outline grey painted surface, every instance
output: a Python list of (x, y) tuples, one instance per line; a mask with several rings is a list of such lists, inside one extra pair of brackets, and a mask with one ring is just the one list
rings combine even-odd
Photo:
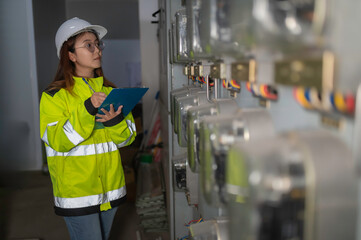
[(137, 87), (141, 86), (140, 61), (140, 53), (139, 40), (109, 40), (105, 39), (104, 42), (106, 46), (103, 52), (102, 64), (105, 76), (111, 81), (116, 84), (117, 87)]

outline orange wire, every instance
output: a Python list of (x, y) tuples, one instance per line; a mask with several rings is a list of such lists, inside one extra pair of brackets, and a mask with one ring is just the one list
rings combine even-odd
[(253, 92), (251, 90), (251, 84), (252, 83), (248, 82), (246, 84), (246, 88), (249, 92)]
[(305, 89), (301, 87), (298, 87), (296, 91), (297, 99), (300, 105), (306, 108), (311, 109), (313, 108), (311, 104), (308, 101), (305, 96)]
[(232, 87), (239, 89), (240, 87), (240, 86), (235, 80), (231, 80), (230, 83)]

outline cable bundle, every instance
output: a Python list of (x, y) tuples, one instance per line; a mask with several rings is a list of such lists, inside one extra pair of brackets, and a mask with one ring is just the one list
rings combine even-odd
[(254, 96), (270, 100), (277, 100), (278, 98), (278, 94), (277, 90), (273, 87), (269, 85), (265, 84), (258, 84), (247, 82), (246, 86), (247, 90), (253, 94)]
[(223, 88), (233, 91), (238, 92), (240, 92), (240, 86), (237, 82), (237, 81), (232, 79), (232, 80), (229, 81), (224, 79), (223, 78), (222, 83)]
[(309, 109), (319, 110), (326, 111), (334, 111), (345, 114), (353, 115), (355, 110), (355, 96), (349, 93), (345, 94), (340, 92), (341, 91), (327, 92), (322, 93), (314, 88), (310, 88), (296, 87), (293, 91), (294, 97), (299, 104), (303, 107)]

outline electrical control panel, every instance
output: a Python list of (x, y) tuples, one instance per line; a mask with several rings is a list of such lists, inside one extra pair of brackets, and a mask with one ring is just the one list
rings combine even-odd
[[(187, 228), (174, 223), (171, 233), (172, 240), (183, 239), (248, 240), (294, 239), (319, 240), (346, 239), (361, 240), (361, 229), (357, 224), (361, 215), (360, 186), (361, 100), (360, 91), (361, 61), (361, 32), (354, 29), (360, 20), (361, 1), (319, 0), (185, 0), (181, 8), (170, 0), (160, 0), (167, 3), (170, 18), (166, 25), (170, 60), (161, 81), (169, 86), (169, 109), (164, 110), (171, 115), (162, 119), (168, 143), (166, 159), (174, 159), (171, 174), (174, 178), (176, 194), (169, 204), (173, 209), (170, 219), (175, 219), (177, 223), (186, 219), (192, 222), (201, 219)], [(185, 199), (190, 215), (176, 209)], [(176, 160), (180, 153), (183, 161)]]

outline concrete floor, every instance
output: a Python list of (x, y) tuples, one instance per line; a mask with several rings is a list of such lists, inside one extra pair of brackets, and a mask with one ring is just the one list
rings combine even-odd
[[(16, 176), (17, 181), (16, 185), (11, 187), (9, 198), (1, 201), (5, 202), (7, 207), (1, 210), (5, 213), (5, 225), (6, 239), (11, 240), (65, 240), (70, 239), (63, 218), (55, 215), (53, 208), (53, 202), (52, 189), (50, 177), (40, 172), (26, 172)], [(141, 228), (138, 226), (139, 220), (135, 207), (134, 201), (128, 201), (120, 206), (114, 220), (110, 240), (169, 240), (169, 233), (165, 232), (161, 233), (143, 233)]]

